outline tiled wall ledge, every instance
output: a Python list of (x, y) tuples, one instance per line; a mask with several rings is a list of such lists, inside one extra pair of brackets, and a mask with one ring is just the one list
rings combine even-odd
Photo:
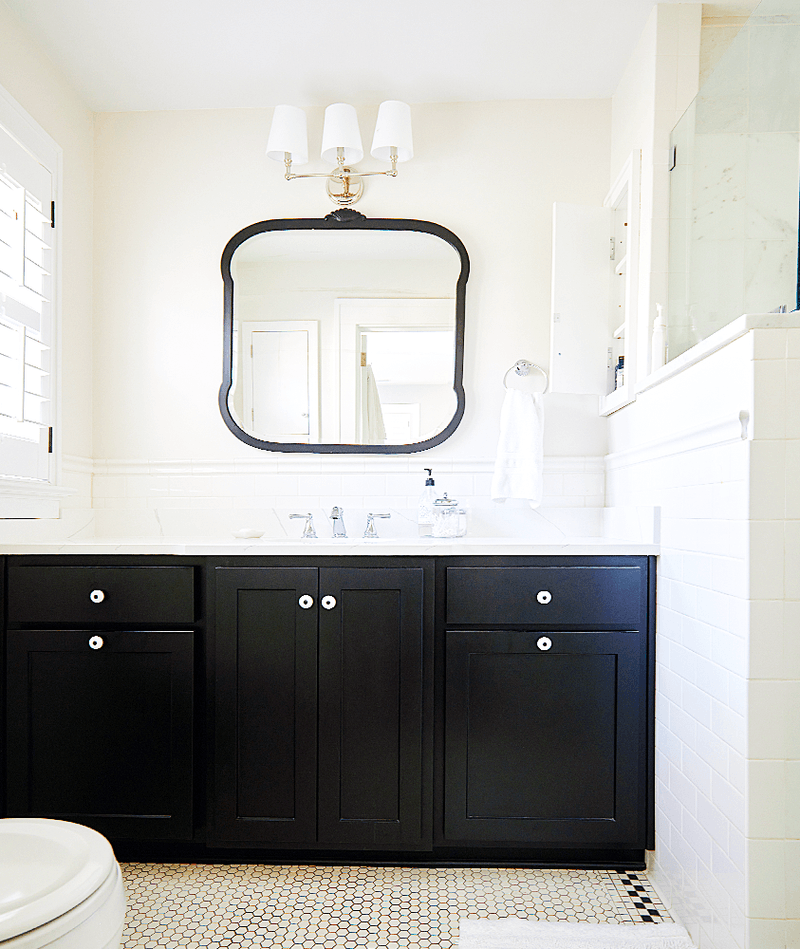
[(647, 376), (637, 387), (637, 394), (660, 384), (699, 362), (749, 331), (758, 328), (773, 328), (795, 330), (788, 334), (787, 344), (789, 351), (784, 355), (796, 358), (800, 357), (800, 310), (784, 313), (745, 314), (734, 320)]

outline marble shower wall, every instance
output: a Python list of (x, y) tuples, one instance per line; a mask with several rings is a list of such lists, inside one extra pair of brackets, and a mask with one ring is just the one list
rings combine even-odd
[(669, 358), (673, 358), (743, 313), (767, 312), (785, 304), (791, 311), (797, 304), (798, 231), (798, 192), (800, 185), (800, 2), (796, 0), (764, 0), (732, 43), (673, 132), (672, 143), (676, 150), (676, 166), (671, 173), (670, 217)]

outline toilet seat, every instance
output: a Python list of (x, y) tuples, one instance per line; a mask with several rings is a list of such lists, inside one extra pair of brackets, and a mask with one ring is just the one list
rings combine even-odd
[[(45, 945), (56, 937), (56, 931), (67, 932), (108, 904), (108, 909), (124, 913), (124, 893), (119, 870), (110, 843), (97, 832), (81, 825), (56, 820), (29, 818), (7, 818), (0, 821), (0, 946)], [(51, 938), (41, 942), (47, 933)]]

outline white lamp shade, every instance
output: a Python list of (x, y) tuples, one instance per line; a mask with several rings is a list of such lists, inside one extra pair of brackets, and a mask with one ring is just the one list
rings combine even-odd
[(322, 141), (321, 156), (323, 160), (335, 165), (337, 161), (337, 149), (341, 147), (344, 151), (344, 158), (347, 163), (356, 163), (363, 158), (363, 149), (358, 124), (356, 111), (353, 106), (342, 103), (337, 103), (326, 107), (325, 114)]
[(293, 164), (300, 165), (308, 163), (307, 125), (306, 114), (302, 109), (289, 105), (280, 105), (275, 107), (266, 151), (267, 157), (273, 160), (283, 162), (285, 158), (285, 153), (290, 153)]
[(413, 145), (411, 123), (411, 111), (408, 104), (394, 100), (384, 101), (380, 106), (370, 155), (379, 160), (390, 161), (392, 146), (397, 150), (397, 159), (400, 163), (413, 158)]

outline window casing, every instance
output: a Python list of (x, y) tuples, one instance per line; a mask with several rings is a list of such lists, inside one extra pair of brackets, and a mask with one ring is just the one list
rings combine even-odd
[(11, 98), (0, 89), (0, 517), (58, 517), (56, 454), (54, 450), (57, 387), (56, 382), (57, 246), (54, 213), (60, 173), (60, 149)]

